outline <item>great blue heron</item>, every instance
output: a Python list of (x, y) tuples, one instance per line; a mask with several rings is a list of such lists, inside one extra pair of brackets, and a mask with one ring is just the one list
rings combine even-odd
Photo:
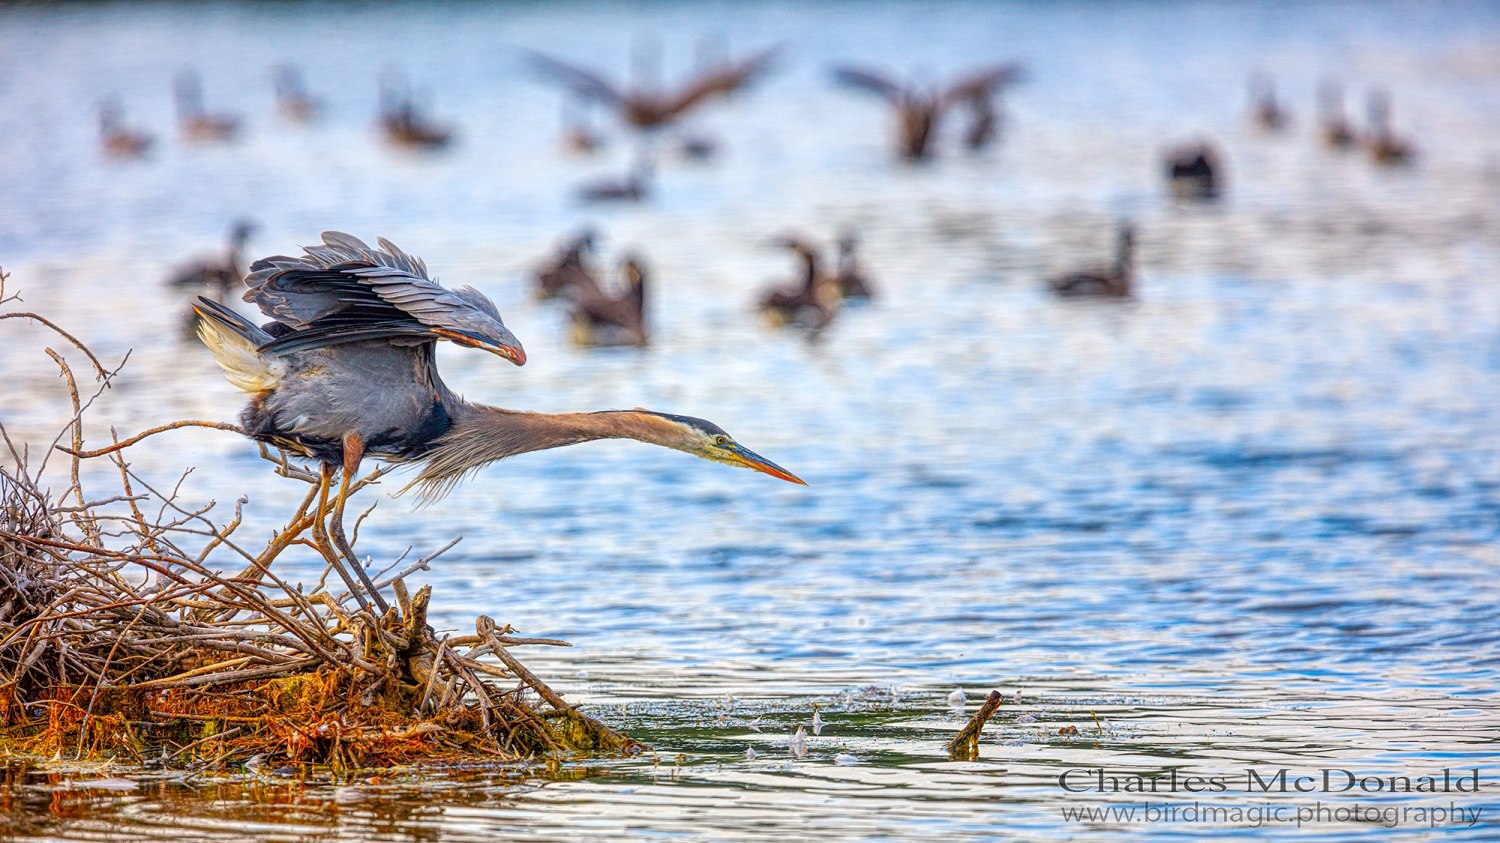
[(619, 87), (597, 72), (535, 52), (528, 52), (527, 57), (532, 66), (543, 75), (566, 86), (576, 96), (601, 103), (618, 111), (622, 120), (633, 128), (649, 132), (668, 126), (698, 106), (714, 98), (741, 90), (771, 68), (780, 48), (770, 48), (739, 62), (721, 62), (705, 68), (691, 76), (674, 90), (660, 90), (642, 79), (630, 88)]
[(763, 293), (759, 302), (759, 311), (772, 326), (797, 325), (817, 332), (827, 327), (834, 318), (839, 297), (836, 280), (823, 271), (818, 249), (805, 239), (793, 234), (775, 239), (774, 245), (790, 250), (798, 256), (802, 264), (803, 274), (800, 280), (789, 286), (772, 288)]
[(1370, 125), (1367, 143), (1373, 160), (1379, 164), (1389, 166), (1398, 166), (1408, 164), (1414, 155), (1414, 151), (1410, 143), (1394, 134), (1391, 124), (1391, 109), (1389, 93), (1383, 89), (1377, 89), (1370, 92), (1367, 104), (1367, 114)]
[(992, 100), (997, 91), (1021, 78), (1022, 65), (1012, 62), (973, 73), (940, 90), (937, 86), (924, 86), (914, 83), (902, 85), (880, 71), (847, 65), (835, 67), (833, 73), (839, 83), (882, 96), (895, 108), (898, 124), (898, 151), (905, 159), (915, 161), (928, 157), (931, 142), (945, 113), (953, 106), (963, 104), (971, 108), (972, 122), (966, 136), (966, 145), (977, 150), (987, 145), (995, 137), (998, 115)]
[(98, 107), (101, 145), (106, 155), (115, 158), (136, 158), (144, 156), (153, 142), (151, 135), (141, 131), (128, 128), (123, 122), (123, 111), (117, 100), (110, 99), (100, 102)]
[(612, 346), (645, 346), (649, 342), (645, 314), (647, 278), (645, 266), (638, 256), (630, 255), (623, 261), (621, 271), (625, 289), (612, 296), (595, 285), (579, 285), (574, 288), (574, 301), (571, 313), (573, 341), (579, 345), (599, 347)]
[[(702, 419), (643, 410), (548, 414), (510, 410), (466, 401), (445, 387), (435, 365), (435, 343), (440, 340), (489, 351), (522, 366), (527, 356), (491, 301), (473, 288), (445, 289), (429, 277), (424, 263), (381, 238), (377, 250), (346, 234), (325, 231), (322, 245), (306, 248), (304, 258), (274, 256), (253, 263), (245, 297), (273, 320), (261, 327), (210, 299), (199, 299), (200, 335), (232, 384), (253, 395), (240, 420), (251, 438), (321, 462), (323, 487), (330, 487), (335, 469), (343, 475), (329, 528), (336, 545), (352, 561), (355, 557), (343, 533), (342, 517), (350, 483), (366, 453), (392, 462), (418, 462), (422, 469), (412, 483), (425, 501), (440, 498), (484, 465), (518, 454), (603, 439), (626, 438), (683, 451), (705, 459), (748, 468), (803, 485), (799, 478), (737, 443), (726, 431)], [(373, 597), (375, 591), (360, 566), (354, 565)]]
[(1134, 228), (1129, 222), (1120, 224), (1117, 236), (1117, 248), (1115, 262), (1111, 266), (1091, 268), (1073, 272), (1050, 279), (1050, 287), (1059, 295), (1069, 297), (1083, 296), (1126, 297), (1131, 296), (1134, 277)]
[(204, 108), (201, 82), (196, 70), (185, 68), (178, 73), (175, 83), (177, 113), (180, 130), (187, 139), (194, 141), (229, 140), (237, 134), (240, 122), (237, 116), (225, 113), (207, 113)]

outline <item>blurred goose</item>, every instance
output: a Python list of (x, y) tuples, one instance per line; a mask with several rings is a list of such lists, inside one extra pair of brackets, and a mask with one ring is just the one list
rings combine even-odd
[(1111, 266), (1086, 269), (1059, 276), (1050, 280), (1050, 286), (1058, 295), (1067, 297), (1090, 296), (1127, 297), (1131, 295), (1134, 270), (1134, 230), (1131, 224), (1125, 223), (1120, 226), (1117, 239), (1117, 251), (1115, 263)]
[(203, 258), (178, 266), (168, 278), (168, 285), (188, 295), (189, 306), (183, 311), (181, 324), (184, 337), (190, 338), (195, 335), (198, 322), (197, 314), (192, 305), (200, 295), (222, 305), (227, 305), (232, 293), (237, 291), (244, 276), (243, 250), (256, 226), (253, 222), (241, 219), (235, 222), (230, 230), (225, 251), (221, 256)]
[(568, 152), (576, 154), (591, 154), (601, 149), (604, 145), (604, 138), (592, 128), (587, 117), (588, 101), (575, 96), (564, 101), (563, 115), (564, 133), (564, 147)]
[(1368, 99), (1367, 111), (1370, 128), (1367, 144), (1373, 160), (1378, 164), (1389, 166), (1398, 166), (1408, 164), (1414, 155), (1414, 151), (1411, 145), (1405, 140), (1396, 136), (1391, 127), (1391, 110), (1389, 93), (1380, 88), (1371, 92)]
[(718, 142), (714, 139), (705, 135), (697, 134), (683, 136), (680, 140), (678, 148), (681, 156), (684, 160), (696, 162), (708, 161), (714, 157), (718, 150)]
[(1319, 85), (1318, 94), (1320, 112), (1321, 132), (1324, 141), (1329, 147), (1339, 150), (1348, 149), (1355, 145), (1357, 139), (1353, 128), (1346, 116), (1342, 85), (1337, 80), (1330, 78), (1325, 80)]
[(701, 68), (674, 90), (662, 90), (643, 79), (628, 88), (618, 86), (597, 72), (535, 52), (528, 52), (528, 59), (533, 68), (545, 78), (563, 85), (577, 96), (617, 110), (625, 123), (638, 130), (652, 132), (672, 124), (691, 111), (708, 102), (743, 89), (770, 70), (779, 51), (773, 47), (739, 62), (717, 61), (711, 66)]
[(1268, 74), (1253, 74), (1249, 81), (1249, 91), (1252, 104), (1252, 120), (1262, 131), (1279, 132), (1290, 123), (1290, 115), (1277, 99), (1274, 81)]
[(899, 155), (910, 162), (928, 158), (931, 142), (946, 111), (956, 104), (967, 104), (974, 118), (966, 135), (966, 144), (972, 149), (981, 149), (994, 139), (998, 117), (992, 100), (998, 91), (1020, 79), (1022, 66), (1013, 62), (970, 74), (942, 90), (935, 86), (925, 86), (915, 83), (902, 84), (880, 71), (849, 65), (836, 66), (833, 70), (834, 79), (840, 84), (880, 96), (894, 108), (897, 119)]
[(244, 277), (243, 252), (245, 246), (257, 227), (253, 221), (242, 219), (234, 223), (229, 232), (225, 251), (220, 257), (204, 258), (179, 266), (168, 279), (168, 284), (173, 287), (185, 289), (195, 295), (203, 295), (221, 303), (227, 300), (229, 292), (239, 286)]
[(554, 261), (537, 272), (536, 298), (544, 300), (573, 295), (577, 289), (587, 293), (597, 293), (602, 292), (596, 274), (589, 264), (589, 256), (595, 248), (596, 234), (592, 229), (585, 229), (568, 242), (558, 253)]
[(453, 128), (435, 122), (419, 111), (409, 88), (396, 72), (387, 72), (382, 81), (380, 122), (388, 140), (397, 145), (410, 148), (434, 150), (446, 147), (453, 138)]
[(278, 66), (275, 71), (275, 87), (278, 109), (285, 119), (296, 122), (310, 122), (318, 116), (322, 109), (322, 102), (308, 93), (300, 68), (287, 62)]
[(856, 254), (858, 239), (856, 234), (851, 230), (846, 230), (839, 236), (837, 271), (834, 279), (839, 295), (845, 299), (868, 299), (873, 297), (873, 289), (860, 267)]
[(237, 134), (240, 122), (237, 116), (225, 113), (207, 113), (204, 109), (201, 82), (196, 71), (190, 68), (184, 68), (177, 75), (175, 86), (177, 113), (180, 130), (187, 139), (195, 141), (229, 140)]
[(638, 258), (631, 256), (624, 261), (622, 267), (625, 289), (617, 296), (612, 296), (597, 289), (578, 288), (572, 311), (572, 340), (579, 345), (589, 347), (632, 346), (645, 346), (649, 340), (645, 322), (646, 274), (644, 266)]
[(820, 271), (818, 251), (804, 239), (788, 235), (775, 241), (778, 246), (792, 250), (802, 260), (804, 271), (803, 279), (794, 286), (773, 288), (763, 293), (759, 303), (759, 311), (773, 327), (794, 324), (819, 331), (832, 322), (838, 295), (833, 281)]
[(1222, 175), (1218, 156), (1207, 142), (1177, 148), (1168, 152), (1165, 158), (1165, 169), (1175, 195), (1184, 199), (1211, 199), (1217, 197), (1221, 188)]
[(640, 201), (648, 196), (653, 169), (650, 160), (643, 156), (627, 177), (623, 180), (607, 178), (586, 184), (579, 189), (579, 198), (586, 203), (621, 202), (633, 202)]
[(124, 125), (122, 108), (117, 101), (108, 100), (100, 103), (98, 108), (101, 140), (101, 145), (105, 154), (114, 158), (136, 158), (144, 156), (153, 142), (152, 136), (146, 133), (128, 128)]

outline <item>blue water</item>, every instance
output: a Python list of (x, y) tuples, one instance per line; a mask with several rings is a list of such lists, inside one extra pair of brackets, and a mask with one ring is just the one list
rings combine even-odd
[[(493, 465), (444, 503), (419, 511), (382, 493), (359, 544), (379, 561), (465, 539), (414, 581), (434, 584), (436, 622), (462, 630), (478, 612), (575, 646), (527, 655), (544, 678), (656, 747), (656, 761), (599, 762), (588, 777), (387, 778), (354, 803), (334, 803), (330, 784), (152, 782), (136, 794), (86, 797), (17, 788), (15, 829), (55, 838), (414, 839), (1036, 839), (1081, 835), (1062, 808), (1142, 804), (1139, 796), (1063, 792), (1056, 776), (1069, 769), (1210, 775), (1333, 767), (1386, 776), (1481, 768), (1481, 794), (1327, 796), (1329, 806), (1486, 808), (1483, 823), (1438, 833), (1425, 823), (1311, 822), (1300, 834), (1318, 839), (1494, 836), (1500, 556), (1500, 13), (1493, 4), (645, 4), (631, 5), (86, 5), (0, 9), (0, 261), (29, 308), (56, 316), (112, 361), (133, 350), (122, 380), (90, 410), (90, 441), (179, 418), (232, 419), (241, 402), (202, 347), (179, 336), (181, 303), (160, 283), (175, 263), (212, 249), (237, 215), (260, 221), (252, 253), (290, 253), (328, 227), (388, 238), (425, 259), (444, 284), (474, 284), (494, 298), (531, 357), (524, 369), (446, 347), (439, 359), (447, 381), (472, 399), (548, 411), (640, 406), (707, 417), (811, 483), (807, 489), (631, 443), (597, 443)], [(561, 96), (523, 71), (517, 48), (536, 48), (625, 75), (634, 40), (656, 38), (670, 79), (690, 69), (699, 36), (717, 33), (735, 55), (783, 42), (785, 63), (763, 86), (693, 117), (690, 129), (722, 140), (719, 159), (700, 165), (663, 155), (655, 196), (637, 208), (589, 209), (574, 198), (579, 183), (626, 170), (635, 149), (615, 125), (600, 157), (573, 158), (559, 144)], [(936, 79), (1013, 56), (1027, 61), (1029, 79), (1006, 96), (1002, 144), (976, 157), (961, 152), (955, 123), (922, 168), (892, 160), (888, 115), (878, 101), (831, 87), (826, 66), (850, 59)], [(638, 248), (652, 267), (652, 348), (588, 352), (568, 346), (565, 313), (531, 300), (529, 275), (559, 241), (586, 221), (602, 229), (607, 260)], [(855, 225), (881, 298), (845, 312), (819, 341), (760, 326), (752, 309), (759, 288), (795, 270), (767, 241), (793, 228), (826, 240)], [(268, 535), (301, 496), (232, 435), (187, 430), (133, 448), (135, 468), (167, 485), (190, 463), (184, 498), (225, 502), (248, 493), (246, 534)], [(1421, 149), (1416, 166), (1392, 171), (1318, 145), (1312, 92), (1325, 73), (1342, 77), (1356, 120), (1370, 86), (1392, 90), (1396, 127)], [(67, 417), (44, 331), (0, 323), (0, 423), (39, 448)], [(460, 140), (437, 156), (392, 151), (373, 131), (377, 79), (384, 65), (399, 64)], [(1048, 273), (1107, 259), (1120, 218), (1138, 225), (1142, 277), (1133, 302), (1060, 302), (1044, 291)], [(1229, 192), (1213, 207), (1174, 204), (1158, 176), (1161, 150), (1201, 135), (1228, 151)], [(185, 63), (201, 70), (210, 107), (241, 112), (247, 129), (235, 144), (190, 147), (171, 133), (170, 78)], [(942, 745), (964, 720), (943, 702), (954, 687), (1022, 695), (990, 721), (978, 763), (946, 762)], [(114, 163), (98, 155), (93, 102), (107, 95), (158, 139), (147, 161)], [(328, 112), (308, 128), (279, 122), (272, 109), (270, 66), (295, 57)], [(1261, 136), (1245, 119), (1245, 78), (1270, 71), (1295, 120), (1284, 136)], [(1089, 827), (1097, 836), (1263, 836), (1250, 822), (1108, 822)], [(818, 706), (828, 724), (803, 761), (789, 758), (786, 735)], [(1309, 806), (1315, 798), (1236, 791), (1205, 798), (1219, 806)], [(287, 559), (283, 577), (317, 579), (313, 559)]]

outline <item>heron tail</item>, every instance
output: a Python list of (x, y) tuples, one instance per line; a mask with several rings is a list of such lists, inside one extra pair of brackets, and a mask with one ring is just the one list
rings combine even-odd
[(285, 364), (280, 361), (260, 354), (256, 347), (272, 340), (271, 336), (235, 312), (209, 299), (199, 297), (192, 307), (200, 318), (198, 335), (212, 353), (231, 384), (247, 393), (261, 393), (275, 388), (284, 374)]

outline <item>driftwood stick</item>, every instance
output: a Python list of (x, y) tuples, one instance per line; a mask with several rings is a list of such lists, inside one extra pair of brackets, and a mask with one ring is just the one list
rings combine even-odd
[(481, 615), (476, 619), (476, 633), (490, 646), (492, 651), (513, 674), (521, 679), (551, 705), (558, 710), (569, 710), (573, 708), (564, 699), (533, 674), (513, 656), (508, 652), (495, 634), (495, 622), (487, 616)]
[(187, 427), (203, 427), (245, 434), (244, 430), (236, 425), (220, 422), (193, 420), (184, 420), (152, 428), (123, 441), (105, 448), (89, 451), (75, 450), (58, 446), (58, 450), (80, 459), (87, 459), (109, 454), (135, 444), (148, 437), (161, 432)]
[(983, 727), (1004, 699), (998, 690), (992, 690), (982, 706), (959, 733), (947, 745), (949, 760), (978, 760), (979, 756), (978, 740)]
[[(190, 687), (266, 678), (295, 673), (316, 667), (326, 661), (316, 656), (284, 664), (241, 670), (185, 676), (181, 675), (165, 679), (136, 683), (131, 686), (133, 690), (158, 690), (172, 688)], [(246, 662), (251, 657), (245, 657)], [(242, 660), (231, 660), (237, 662)]]
[(80, 341), (71, 334), (49, 320), (34, 313), (24, 312), (13, 312), (0, 315), (0, 319), (23, 318), (34, 320), (50, 328), (82, 351), (94, 365), (97, 378), (102, 379), (107, 376), (107, 371), (89, 349)]

